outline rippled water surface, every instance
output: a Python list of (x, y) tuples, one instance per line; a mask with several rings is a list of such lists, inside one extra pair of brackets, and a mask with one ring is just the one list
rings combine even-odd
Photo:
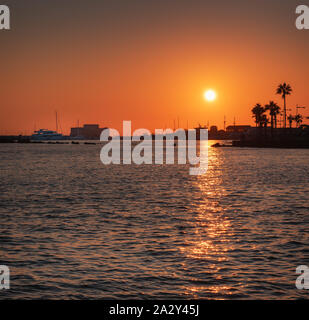
[(309, 263), (309, 150), (209, 148), (209, 169), (205, 176), (189, 176), (189, 166), (179, 165), (116, 165), (104, 166), (99, 159), (100, 145), (0, 144), (0, 263), (9, 266), (11, 271), (11, 290), (0, 290), (0, 298), (45, 298), (49, 299), (70, 298), (92, 299), (97, 298), (149, 298), (266, 299), (308, 298), (309, 292), (297, 290), (295, 284), (297, 266)]

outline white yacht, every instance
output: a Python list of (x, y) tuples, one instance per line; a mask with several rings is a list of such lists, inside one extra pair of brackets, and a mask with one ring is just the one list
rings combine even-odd
[(64, 136), (62, 134), (58, 133), (55, 131), (43, 129), (41, 129), (39, 130), (34, 132), (34, 133), (31, 137), (32, 140), (42, 140), (40, 141), (47, 140), (63, 140), (64, 138)]

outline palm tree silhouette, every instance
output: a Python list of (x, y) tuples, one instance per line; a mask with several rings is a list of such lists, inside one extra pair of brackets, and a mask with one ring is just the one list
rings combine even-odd
[(260, 126), (266, 128), (268, 123), (269, 123), (269, 120), (266, 114), (263, 114), (261, 117)]
[(275, 128), (277, 128), (277, 117), (280, 113), (280, 106), (275, 103), (273, 107), (274, 117)]
[(297, 125), (297, 127), (301, 127), (300, 126), (303, 121), (303, 116), (299, 114), (297, 114), (294, 119)]
[(265, 110), (268, 110), (270, 114), (271, 118), (271, 130), (273, 131), (274, 126), (275, 127), (277, 128), (277, 116), (280, 112), (280, 108), (274, 101), (270, 101), (269, 104), (265, 105)]
[(253, 116), (253, 118), (255, 118), (256, 127), (262, 127), (263, 123), (262, 122), (262, 117), (265, 112), (265, 109), (261, 104), (257, 103), (252, 110)]
[(290, 130), (292, 127), (292, 122), (294, 121), (294, 117), (290, 114), (287, 119), (288, 119), (289, 123)]
[(286, 112), (286, 96), (291, 94), (292, 93), (292, 89), (290, 85), (285, 83), (281, 84), (280, 83), (278, 87), (277, 88), (276, 94), (277, 94), (281, 95), (284, 101), (284, 128), (286, 128), (286, 119), (287, 121)]

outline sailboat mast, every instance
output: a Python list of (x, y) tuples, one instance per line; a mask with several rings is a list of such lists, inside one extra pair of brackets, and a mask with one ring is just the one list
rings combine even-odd
[(57, 111), (55, 111), (56, 123), (56, 132), (58, 132), (58, 118)]

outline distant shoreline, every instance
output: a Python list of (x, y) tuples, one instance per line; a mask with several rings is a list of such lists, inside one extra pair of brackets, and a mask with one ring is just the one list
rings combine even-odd
[[(211, 147), (220, 148), (224, 147), (241, 148), (272, 148), (276, 149), (280, 148), (289, 149), (309, 149), (309, 140), (304, 137), (297, 137), (291, 138), (289, 135), (283, 138), (285, 139), (265, 138), (260, 138), (248, 140), (241, 139), (237, 140), (229, 139), (218, 139), (210, 137), (207, 141), (231, 141), (233, 144), (224, 144), (218, 142), (211, 145)], [(76, 140), (68, 138), (63, 140), (31, 140), (31, 136), (0, 136), (0, 144), (14, 143), (23, 144), (55, 144), (59, 145), (68, 144), (78, 145), (76, 144), (94, 145), (98, 145), (103, 143), (98, 139), (90, 140)], [(121, 142), (125, 137), (120, 137)], [(154, 137), (152, 137), (152, 141), (155, 141)], [(175, 147), (177, 144), (177, 139), (175, 142)]]

